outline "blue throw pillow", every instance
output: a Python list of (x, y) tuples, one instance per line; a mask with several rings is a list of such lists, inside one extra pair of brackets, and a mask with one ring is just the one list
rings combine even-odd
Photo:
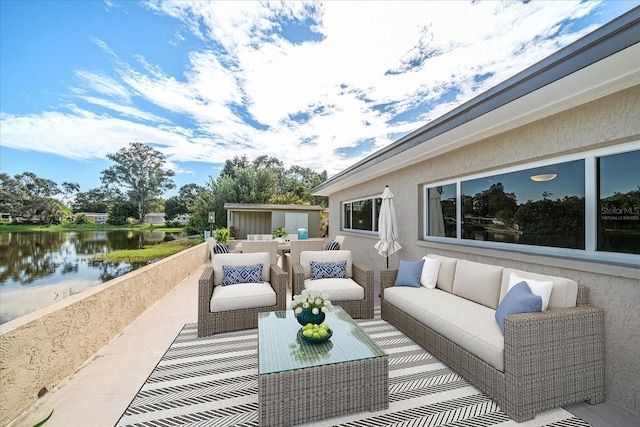
[(399, 286), (420, 287), (421, 283), (420, 282), (421, 275), (424, 263), (424, 259), (417, 261), (406, 261), (400, 260), (400, 262), (396, 279), (394, 286)]
[(348, 278), (346, 271), (346, 267), (347, 261), (327, 262), (322, 262), (310, 261), (311, 273), (311, 280), (316, 280), (326, 278)]
[(253, 265), (233, 266), (222, 265), (223, 273), (223, 279), (222, 286), (224, 286), (241, 283), (262, 283), (262, 271), (263, 267), (262, 263)]
[(526, 282), (522, 281), (513, 286), (505, 296), (496, 310), (495, 317), (502, 332), (504, 335), (504, 317), (508, 315), (515, 314), (533, 312), (540, 312), (542, 308), (542, 301), (541, 297), (532, 293), (530, 288)]
[(338, 250), (340, 249), (340, 245), (339, 242), (333, 240), (329, 242), (326, 247), (326, 250)]

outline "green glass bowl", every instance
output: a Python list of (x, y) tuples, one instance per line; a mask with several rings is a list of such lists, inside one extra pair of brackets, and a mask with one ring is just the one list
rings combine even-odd
[(302, 327), (298, 332), (298, 338), (302, 340), (309, 343), (319, 343), (328, 341), (331, 337), (333, 333), (331, 329), (327, 329), (328, 335), (325, 337), (319, 338), (305, 337), (302, 332)]

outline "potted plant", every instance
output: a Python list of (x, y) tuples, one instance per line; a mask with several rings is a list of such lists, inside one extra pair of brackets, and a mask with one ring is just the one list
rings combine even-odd
[(214, 232), (213, 236), (216, 242), (222, 244), (226, 246), (229, 239), (229, 233), (228, 229), (224, 228), (219, 228), (214, 231)]
[(278, 241), (278, 242), (283, 243), (285, 242), (285, 238), (289, 235), (288, 234), (285, 227), (283, 226), (282, 226), (275, 229), (272, 234), (272, 237)]

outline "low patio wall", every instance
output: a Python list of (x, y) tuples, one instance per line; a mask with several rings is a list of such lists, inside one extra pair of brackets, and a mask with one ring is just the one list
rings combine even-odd
[(0, 417), (0, 425), (6, 425), (31, 406), (38, 398), (77, 370), (88, 359), (123, 330), (129, 324), (201, 266), (208, 256), (207, 245), (204, 243), (109, 281), (28, 315), (0, 325)]

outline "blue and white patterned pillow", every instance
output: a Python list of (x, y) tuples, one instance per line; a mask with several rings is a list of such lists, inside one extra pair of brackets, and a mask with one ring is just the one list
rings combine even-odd
[(216, 243), (216, 244), (214, 247), (214, 252), (217, 254), (225, 253), (229, 253), (228, 247), (225, 245), (220, 243)]
[(326, 278), (348, 278), (346, 270), (347, 261), (326, 262), (322, 262), (310, 261), (311, 273), (311, 280), (316, 280)]
[(253, 265), (233, 266), (222, 265), (223, 273), (223, 279), (222, 286), (231, 285), (241, 283), (262, 283), (262, 271), (263, 267), (262, 263)]
[(326, 250), (340, 250), (340, 246), (339, 242), (335, 241), (331, 240), (333, 241), (328, 242), (327, 247), (326, 245)]

